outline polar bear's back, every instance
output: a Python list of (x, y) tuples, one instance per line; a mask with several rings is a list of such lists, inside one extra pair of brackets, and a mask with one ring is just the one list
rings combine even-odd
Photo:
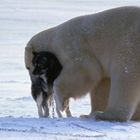
[(73, 35), (77, 33), (83, 33), (82, 35), (85, 33), (93, 32), (101, 30), (104, 31), (106, 30), (112, 32), (111, 30), (113, 29), (114, 32), (117, 32), (117, 30), (121, 31), (126, 30), (128, 30), (128, 28), (133, 26), (137, 22), (140, 26), (140, 8), (138, 7), (118, 7), (120, 8), (115, 8), (97, 13), (89, 15), (81, 16), (74, 18), (58, 26), (57, 29), (57, 30), (61, 29), (60, 30), (65, 33), (64, 34), (68, 31), (71, 30), (72, 33), (73, 31)]
[[(80, 57), (84, 55), (93, 56), (94, 54), (98, 54), (99, 59), (102, 64), (104, 64), (109, 63), (111, 54), (113, 55), (114, 49), (117, 48), (118, 50), (123, 47), (124, 48), (124, 52), (128, 52), (130, 48), (132, 52), (133, 51), (139, 51), (139, 50), (138, 46), (132, 45), (134, 46), (125, 47), (128, 45), (134, 44), (136, 43), (140, 43), (140, 8), (138, 7), (119, 7), (121, 8), (116, 8), (97, 13), (90, 15), (88, 15), (77, 17), (66, 22), (56, 27), (57, 33), (57, 37), (59, 41), (59, 43), (55, 40), (57, 45), (61, 42), (65, 55), (71, 57), (70, 59), (76, 58)], [(131, 48), (136, 47), (136, 50)], [(102, 61), (106, 61), (107, 62), (102, 62)], [(82, 53), (85, 52), (87, 53)]]
[[(96, 47), (100, 47), (102, 51), (102, 55), (106, 53), (106, 49), (112, 51), (112, 47), (117, 46), (118, 42), (123, 42), (123, 40), (131, 42), (131, 41), (136, 40), (131, 38), (131, 36), (140, 36), (140, 8), (138, 7), (119, 7), (121, 8), (116, 8), (93, 14), (89, 15), (82, 16), (74, 18), (53, 28), (39, 33), (32, 38), (29, 42), (26, 48), (27, 52), (25, 55), (28, 59), (31, 55), (32, 51), (49, 51), (55, 54), (60, 60), (62, 64), (68, 63), (67, 62), (68, 59), (82, 57), (80, 56), (84, 54), (80, 52), (84, 52), (87, 51), (87, 55), (92, 55), (91, 50), (92, 47), (94, 52), (96, 51)], [(108, 54), (110, 54), (111, 53), (107, 51), (107, 56), (105, 55), (102, 59), (108, 58)], [(26, 66), (27, 68), (27, 62), (31, 63), (27, 58), (26, 61), (27, 59)], [(85, 48), (91, 48), (89, 49), (84, 50), (86, 49)], [(27, 50), (31, 50), (30, 52)], [(88, 53), (90, 52), (91, 54)], [(76, 55), (81, 55), (79, 56)]]

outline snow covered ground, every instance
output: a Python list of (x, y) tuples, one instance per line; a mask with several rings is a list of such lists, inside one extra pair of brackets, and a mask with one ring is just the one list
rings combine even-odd
[(128, 5), (140, 5), (140, 0), (81, 0), (27, 0), (0, 0), (0, 140), (45, 140), (52, 139), (59, 140), (88, 140), (92, 139), (103, 140), (136, 140), (140, 139), (140, 123), (138, 122), (121, 123), (99, 122), (92, 120), (83, 120), (78, 118), (80, 114), (88, 114), (90, 111), (90, 102), (88, 96), (80, 100), (75, 101), (71, 100), (71, 110), (74, 117), (70, 118), (58, 119), (59, 118), (51, 119), (38, 119), (37, 110), (35, 103), (32, 98), (30, 94), (30, 82), (28, 74), (24, 66), (24, 48), (29, 39), (36, 33), (47, 28), (55, 26), (73, 17), (80, 15), (89, 14), (93, 13), (114, 7)]

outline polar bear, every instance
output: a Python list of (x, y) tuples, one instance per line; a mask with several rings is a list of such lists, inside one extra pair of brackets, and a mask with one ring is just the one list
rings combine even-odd
[(55, 54), (58, 59), (63, 67), (62, 71), (58, 77), (54, 82), (53, 88), (56, 101), (56, 104), (60, 110), (63, 109), (64, 101), (72, 97), (76, 99), (85, 95), (90, 91), (91, 101), (91, 113), (85, 117), (94, 118), (98, 120), (121, 121), (127, 121), (133, 119), (140, 120), (140, 108), (138, 107), (140, 102), (140, 7), (120, 7), (89, 15), (81, 16), (70, 20), (62, 24), (47, 30), (41, 32), (34, 36), (28, 43), (25, 49), (25, 61), (26, 67), (32, 72), (34, 68), (32, 64), (33, 52), (47, 51)]

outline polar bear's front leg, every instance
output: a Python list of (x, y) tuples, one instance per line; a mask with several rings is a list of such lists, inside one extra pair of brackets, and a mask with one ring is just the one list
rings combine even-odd
[(105, 109), (106, 109), (109, 96), (110, 82), (110, 80), (106, 78), (102, 80), (96, 88), (97, 89), (92, 90), (90, 93), (91, 107), (91, 111), (89, 115), (82, 115), (79, 117), (84, 118), (94, 118), (94, 115), (93, 115), (95, 111), (105, 111)]
[[(68, 67), (63, 68), (63, 69), (59, 77), (55, 80), (53, 89), (55, 97), (56, 105), (62, 111), (66, 109), (65, 106), (65, 101), (69, 100), (69, 98), (79, 98), (85, 95), (89, 92), (93, 85), (91, 78), (89, 75), (88, 71), (81, 66), (73, 66), (69, 65)], [(71, 116), (71, 114), (69, 110), (65, 110), (68, 112), (66, 112), (68, 116)]]

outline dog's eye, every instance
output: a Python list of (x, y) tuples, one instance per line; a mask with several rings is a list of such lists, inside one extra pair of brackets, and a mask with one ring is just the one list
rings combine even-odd
[(40, 64), (36, 64), (35, 67), (41, 67), (41, 65)]
[(47, 58), (45, 56), (44, 58), (43, 56), (42, 61), (47, 62)]

